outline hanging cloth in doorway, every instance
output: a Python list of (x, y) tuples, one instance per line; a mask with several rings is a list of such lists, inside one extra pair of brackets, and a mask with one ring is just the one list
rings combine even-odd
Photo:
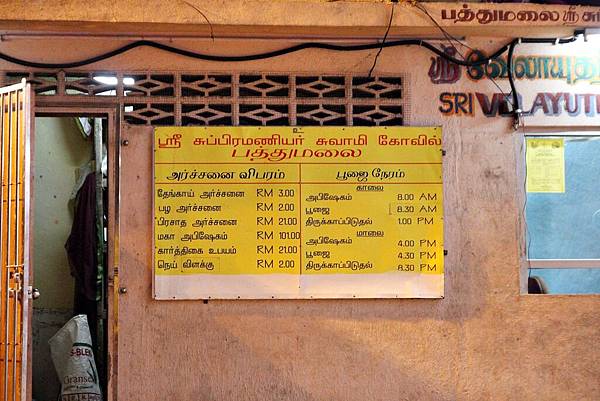
[(86, 178), (77, 196), (74, 219), (70, 235), (65, 245), (72, 275), (75, 279), (76, 283), (76, 306), (78, 301), (91, 301), (95, 302), (98, 298), (97, 277), (97, 251), (98, 241), (96, 227), (96, 188), (95, 173), (90, 173)]

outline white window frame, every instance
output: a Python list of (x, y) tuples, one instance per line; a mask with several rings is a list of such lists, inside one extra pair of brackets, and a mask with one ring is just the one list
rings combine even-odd
[[(527, 232), (523, 237), (525, 244), (527, 266), (529, 270), (546, 269), (600, 269), (600, 259), (529, 259), (529, 249), (527, 245)], [(523, 132), (523, 142), (524, 150), (523, 157), (526, 158), (526, 141), (527, 137), (553, 137), (551, 136), (564, 137), (570, 136), (577, 137), (588, 136), (600, 138), (600, 132), (596, 129), (583, 131), (579, 128), (574, 129), (567, 127), (562, 128), (554, 128), (550, 129), (538, 128), (530, 132), (526, 131)], [(525, 228), (527, 224), (527, 216), (524, 215)], [(524, 159), (523, 164), (526, 170), (526, 162)], [(525, 200), (527, 196), (526, 190), (524, 194)]]

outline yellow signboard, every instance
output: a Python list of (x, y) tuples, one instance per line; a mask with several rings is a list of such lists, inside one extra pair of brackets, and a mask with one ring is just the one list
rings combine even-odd
[(527, 138), (526, 155), (526, 161), (527, 173), (526, 186), (527, 192), (556, 193), (565, 193), (565, 187), (564, 145), (564, 138)]
[(154, 296), (158, 299), (257, 298), (338, 298), (443, 297), (443, 229), (441, 128), (382, 127), (167, 127), (154, 130)]

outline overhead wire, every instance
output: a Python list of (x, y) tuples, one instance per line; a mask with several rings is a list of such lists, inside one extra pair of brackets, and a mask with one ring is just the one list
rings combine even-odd
[(415, 7), (425, 14), (445, 37), (461, 56), (465, 59), (464, 55), (451, 43), (454, 41), (458, 44), (471, 50), (475, 50), (470, 47), (451, 34), (443, 28), (427, 10), (423, 5), (416, 2)]
[[(416, 3), (415, 6), (428, 17), (445, 37), (452, 48), (461, 56), (463, 60), (467, 59), (457, 47), (453, 43), (453, 41), (463, 47), (467, 48), (473, 52), (476, 50), (451, 34), (439, 24), (435, 18), (431, 15), (423, 5)], [(514, 110), (514, 105), (508, 96), (496, 81), (495, 79), (491, 77), (486, 74), (487, 78), (491, 81), (502, 94), (504, 99), (509, 102)]]
[[(517, 45), (522, 43), (545, 44), (553, 44), (553, 45), (570, 43), (576, 40), (578, 35), (584, 33), (580, 30), (575, 30), (573, 36), (566, 38), (514, 38), (504, 49), (508, 51), (507, 60), (507, 73), (509, 84), (511, 88), (512, 102), (507, 95), (493, 78), (488, 76), (491, 81), (501, 92), (506, 100), (511, 104), (514, 117), (514, 129), (517, 130), (520, 121), (519, 117), (522, 113), (520, 106), (520, 102), (516, 88), (513, 70), (513, 61), (514, 51)], [(466, 60), (460, 51), (452, 44), (452, 40), (456, 41), (460, 45), (468, 48), (473, 51), (475, 50), (445, 30), (426, 9), (425, 7), (418, 3), (414, 5), (429, 17), (429, 18), (438, 28), (457, 52)], [(487, 60), (486, 64), (498, 57), (492, 56), (483, 59)]]
[(532, 239), (530, 234), (526, 216), (527, 204), (528, 201), (527, 196), (527, 179), (528, 175), (527, 160), (526, 161), (527, 153), (527, 139), (525, 129), (525, 124), (523, 116), (519, 114), (518, 119), (519, 117), (522, 121), (520, 125), (522, 129), (522, 134), (521, 151), (520, 153), (524, 155), (525, 159), (523, 162), (524, 164), (523, 191), (524, 196), (523, 201), (523, 205), (521, 213), (521, 220), (524, 225), (525, 230), (525, 256), (527, 264), (528, 276), (530, 280), (532, 272), (530, 256), (529, 252), (531, 248), (531, 243)]
[(555, 45), (571, 43), (577, 40), (577, 36), (575, 35), (565, 38), (516, 38), (511, 41), (508, 46), (507, 65), (507, 73), (512, 92), (513, 100), (513, 114), (515, 117), (515, 129), (518, 128), (519, 120), (519, 116), (521, 116), (522, 112), (514, 78), (513, 67), (513, 57), (516, 46), (522, 43), (525, 44), (550, 44)]
[(211, 22), (203, 11), (196, 6), (185, 0), (181, 1), (192, 8), (202, 16), (209, 26), (210, 32), (210, 36), (213, 42), (215, 41), (214, 31), (213, 26)]
[(374, 69), (376, 66), (378, 59), (380, 55), (383, 50), (383, 46), (385, 43), (389, 33), (392, 24), (394, 12), (394, 9), (395, 3), (392, 3), (392, 6), (388, 23), (384, 36), (382, 40), (382, 45), (379, 49), (375, 56), (373, 63), (369, 71), (368, 76), (370, 78)]
[(260, 53), (232, 56), (208, 54), (196, 52), (149, 40), (138, 40), (127, 44), (110, 51), (91, 57), (76, 61), (57, 63), (49, 63), (26, 60), (0, 52), (0, 59), (22, 66), (45, 69), (66, 69), (80, 67), (108, 59), (140, 47), (150, 47), (191, 58), (205, 61), (228, 62), (241, 62), (261, 60), (285, 55), (308, 49), (317, 49), (346, 52), (360, 51), (391, 47), (406, 46), (421, 46), (453, 63), (465, 66), (476, 66), (485, 64), (490, 60), (504, 53), (509, 49), (507, 44), (488, 57), (469, 62), (452, 57), (425, 40), (419, 39), (402, 39), (400, 40), (352, 45), (341, 45), (317, 42), (307, 42), (275, 50)]
[(515, 115), (514, 128), (517, 129), (519, 122), (518, 118), (522, 111), (521, 111), (518, 97), (516, 89), (516, 85), (514, 80), (513, 67), (513, 58), (514, 52), (516, 45), (522, 40), (518, 39), (519, 40), (513, 40), (509, 45), (507, 57), (507, 74), (509, 77), (509, 82), (513, 96), (513, 112)]
[(81, 67), (111, 58), (139, 47), (149, 47), (199, 60), (221, 62), (240, 62), (261, 60), (285, 55), (307, 49), (316, 49), (351, 52), (402, 46), (419, 46), (424, 48), (452, 63), (462, 66), (470, 67), (483, 65), (492, 61), (508, 51), (507, 60), (507, 73), (512, 92), (513, 115), (515, 116), (515, 125), (518, 125), (518, 116), (522, 113), (519, 103), (512, 66), (514, 51), (517, 45), (521, 43), (550, 44), (563, 44), (570, 43), (576, 40), (576, 36), (565, 38), (515, 38), (488, 56), (475, 60), (466, 60), (453, 57), (426, 40), (418, 39), (407, 39), (378, 43), (374, 43), (351, 45), (338, 45), (329, 43), (313, 42), (308, 42), (262, 53), (229, 56), (200, 53), (149, 40), (138, 40), (104, 53), (77, 61), (57, 63), (48, 63), (26, 60), (0, 52), (0, 59), (19, 65), (32, 68), (49, 69), (67, 69)]

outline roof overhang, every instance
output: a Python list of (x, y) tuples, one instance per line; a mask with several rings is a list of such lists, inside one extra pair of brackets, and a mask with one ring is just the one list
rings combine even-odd
[[(88, 0), (53, 1), (8, 3), (0, 4), (0, 34), (49, 35), (152, 36), (177, 37), (210, 37), (211, 27), (216, 38), (250, 37), (271, 38), (361, 38), (366, 39), (382, 37), (389, 21), (391, 8), (395, 7), (389, 37), (441, 37), (440, 30), (424, 12), (414, 5), (403, 3), (346, 1), (325, 2), (305, 1), (178, 0), (172, 1), (152, 0), (121, 2), (101, 2), (91, 7)], [(525, 36), (569, 36), (576, 29), (600, 26), (600, 7), (523, 4), (451, 3), (418, 3), (446, 30), (453, 35), (506, 37)]]

